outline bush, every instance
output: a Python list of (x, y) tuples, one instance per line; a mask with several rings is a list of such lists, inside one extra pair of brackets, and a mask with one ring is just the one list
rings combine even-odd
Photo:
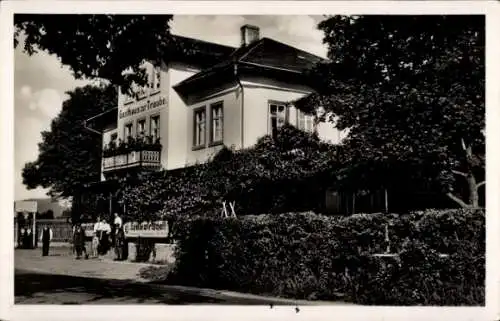
[[(358, 215), (347, 217), (331, 217), (309, 213), (295, 213), (275, 215), (248, 216), (240, 219), (204, 218), (186, 218), (176, 231), (175, 237), (178, 241), (176, 256), (177, 264), (167, 282), (194, 286), (215, 288), (303, 299), (336, 300), (342, 294), (345, 300), (365, 304), (420, 304), (475, 305), (484, 303), (484, 212), (468, 210), (428, 211), (403, 215), (391, 214)], [(399, 258), (376, 258), (372, 254), (385, 252), (385, 229), (388, 225), (391, 248), (399, 252)], [(439, 253), (450, 254), (447, 258), (440, 257)]]

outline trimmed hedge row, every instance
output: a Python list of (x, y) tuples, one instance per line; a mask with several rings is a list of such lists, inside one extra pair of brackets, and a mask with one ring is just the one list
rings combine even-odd
[[(178, 241), (176, 266), (166, 282), (173, 283), (303, 299), (334, 300), (343, 294), (343, 300), (364, 304), (459, 305), (471, 305), (484, 304), (484, 284), (485, 216), (482, 210), (460, 210), (419, 212), (404, 215), (390, 214), (357, 215), (348, 217), (331, 217), (309, 213), (249, 216), (240, 219), (190, 218), (178, 226), (175, 237)], [(399, 258), (373, 257), (373, 253), (383, 253), (387, 247), (385, 229), (388, 225), (391, 250), (400, 254)], [(450, 254), (448, 258), (439, 257), (440, 253)]]

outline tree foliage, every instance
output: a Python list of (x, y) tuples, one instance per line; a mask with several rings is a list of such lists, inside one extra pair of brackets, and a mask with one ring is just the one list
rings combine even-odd
[(340, 129), (350, 129), (344, 145), (344, 154), (346, 158), (345, 178), (359, 186), (400, 186), (416, 180), (438, 184), (441, 190), (463, 207), (478, 207), (478, 190), (485, 182), (477, 182), (484, 179), (485, 139), (483, 132), (485, 125), (485, 84), (484, 61), (485, 25), (484, 16), (333, 16), (318, 24), (324, 35), (324, 41), (328, 46), (329, 61), (318, 66), (309, 74), (318, 87), (318, 92), (296, 103), (302, 110), (311, 110), (320, 106), (338, 117), (329, 119)]
[(42, 141), (39, 145), (39, 154), (37, 160), (25, 164), (22, 174), (24, 184), (30, 189), (41, 187), (50, 189), (49, 194), (56, 197), (71, 197), (81, 184), (100, 180), (100, 174), (102, 145), (100, 136), (90, 132), (84, 128), (83, 121), (93, 116), (116, 106), (117, 93), (113, 86), (97, 87), (89, 85), (66, 93), (70, 96), (63, 104), (60, 114), (52, 121), (50, 131), (42, 131)]
[[(133, 83), (145, 86), (147, 79), (141, 65), (144, 60), (158, 62), (175, 44), (169, 32), (169, 23), (172, 19), (172, 15), (90, 15), (86, 14), (74, 15), (45, 14), (41, 15), (23, 14), (16, 14), (14, 18), (15, 28), (14, 47), (18, 46), (22, 33), (26, 36), (23, 46), (24, 51), (31, 55), (40, 50), (46, 51), (59, 57), (62, 64), (67, 65), (73, 70), (76, 78), (101, 78), (121, 87), (123, 92), (131, 92)], [(124, 73), (127, 69), (132, 72)]]

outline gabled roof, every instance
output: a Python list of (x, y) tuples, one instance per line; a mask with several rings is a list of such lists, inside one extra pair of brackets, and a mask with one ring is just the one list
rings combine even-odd
[(312, 67), (319, 62), (326, 61), (326, 59), (320, 57), (288, 45), (268, 38), (264, 38), (251, 44), (237, 49), (225, 60), (220, 63), (198, 73), (175, 85), (174, 88), (180, 88), (188, 84), (192, 84), (220, 72), (227, 71), (234, 65), (240, 65), (268, 69), (273, 69), (291, 73), (300, 74)]
[(216, 64), (226, 59), (235, 51), (235, 47), (228, 46), (176, 35), (172, 35), (171, 40), (175, 45), (170, 47), (173, 48), (164, 53), (164, 61), (177, 61), (188, 62), (203, 68), (207, 68)]

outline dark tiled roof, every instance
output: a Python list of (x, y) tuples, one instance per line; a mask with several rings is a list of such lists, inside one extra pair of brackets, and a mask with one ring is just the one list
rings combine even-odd
[(243, 53), (239, 59), (240, 62), (246, 62), (276, 68), (284, 69), (297, 72), (302, 72), (307, 69), (312, 67), (323, 59), (317, 56), (288, 45), (268, 38), (263, 38), (252, 48)]
[(192, 63), (203, 68), (207, 68), (216, 64), (226, 59), (234, 52), (236, 48), (228, 46), (185, 37), (176, 35), (172, 35), (172, 40), (175, 45), (170, 48), (176, 48), (165, 52), (164, 59), (167, 61), (175, 60)]
[(325, 59), (283, 43), (267, 38), (263, 38), (248, 46), (236, 49), (227, 59), (216, 65), (200, 72), (179, 83), (174, 87), (180, 87), (189, 83), (208, 77), (221, 70), (225, 70), (233, 64), (250, 65), (263, 68), (280, 70), (293, 73), (301, 73), (312, 67), (317, 63), (325, 60)]

